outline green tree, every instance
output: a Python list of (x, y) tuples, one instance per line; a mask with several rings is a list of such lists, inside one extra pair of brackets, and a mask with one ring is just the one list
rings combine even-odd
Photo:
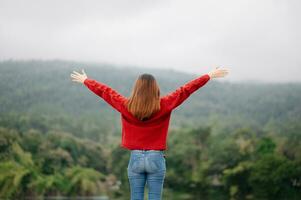
[(253, 164), (250, 175), (249, 179), (249, 183), (252, 188), (255, 199), (261, 200), (266, 199), (281, 200), (285, 199), (296, 200), (301, 198), (301, 184), (300, 180), (301, 174), (301, 166), (296, 163), (296, 162), (288, 160), (287, 158), (281, 156), (270, 154), (268, 154), (263, 156)]
[(107, 193), (107, 189), (105, 183), (105, 176), (101, 173), (93, 169), (89, 168), (83, 168), (79, 166), (74, 166), (74, 167), (66, 169), (64, 174), (67, 180), (68, 179), (69, 180), (68, 185), (67, 194), (73, 196), (81, 195), (86, 196), (94, 195), (105, 194)]

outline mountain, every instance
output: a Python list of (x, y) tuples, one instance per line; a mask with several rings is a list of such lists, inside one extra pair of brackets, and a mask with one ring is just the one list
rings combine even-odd
[[(70, 74), (73, 70), (79, 71), (83, 68), (89, 77), (105, 83), (118, 91), (125, 96), (129, 96), (134, 83), (140, 73), (150, 73), (154, 75), (159, 83), (162, 96), (176, 89), (185, 83), (200, 75), (183, 73), (172, 70), (141, 68), (134, 66), (118, 66), (105, 63), (89, 63), (60, 60), (8, 60), (0, 62), (0, 112), (1, 118), (0, 123), (8, 125), (10, 120), (18, 120), (23, 122), (28, 120), (28, 128), (35, 127), (43, 128), (50, 125), (54, 128), (70, 131), (79, 136), (88, 137), (99, 139), (101, 135), (99, 131), (119, 135), (121, 130), (119, 113), (111, 108), (107, 103), (89, 91), (84, 85), (71, 81)], [(241, 126), (249, 126), (253, 128), (260, 128), (278, 130), (283, 122), (301, 121), (301, 84), (295, 83), (264, 83), (248, 82), (234, 83), (222, 80), (213, 79), (193, 94), (180, 106), (173, 111), (170, 129), (200, 124), (213, 126), (213, 133), (227, 132)], [(35, 118), (42, 119), (40, 124), (36, 124), (31, 120)], [(25, 129), (27, 127), (19, 127)]]

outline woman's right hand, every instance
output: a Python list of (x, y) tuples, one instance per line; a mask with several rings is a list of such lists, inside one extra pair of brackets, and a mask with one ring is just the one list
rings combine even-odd
[(73, 71), (73, 75), (71, 72), (70, 76), (73, 78), (72, 81), (83, 83), (84, 83), (85, 79), (87, 79), (87, 76), (84, 70), (82, 68), (82, 73), (84, 74), (81, 74), (75, 71)]
[(228, 74), (228, 70), (226, 69), (219, 69), (219, 67), (216, 67), (216, 68), (208, 73), (208, 74), (210, 77), (211, 78), (218, 78), (226, 76)]

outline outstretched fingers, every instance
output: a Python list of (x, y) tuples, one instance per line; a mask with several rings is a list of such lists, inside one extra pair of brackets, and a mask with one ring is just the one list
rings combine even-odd
[(79, 75), (73, 74), (69, 75), (74, 78), (79, 78)]
[(76, 82), (80, 82), (81, 84), (81, 81), (77, 79), (72, 79), (72, 81)]
[(72, 74), (70, 75), (72, 79), (72, 81), (81, 82), (82, 82), (80, 75)]
[(80, 75), (81, 75), (81, 74), (75, 71), (73, 71), (75, 74)]
[(84, 83), (84, 82), (87, 77), (86, 73), (85, 72), (83, 68), (82, 70), (81, 70), (83, 74), (80, 73), (76, 71), (73, 71), (70, 75), (71, 78), (73, 78), (72, 82), (73, 81), (83, 83)]

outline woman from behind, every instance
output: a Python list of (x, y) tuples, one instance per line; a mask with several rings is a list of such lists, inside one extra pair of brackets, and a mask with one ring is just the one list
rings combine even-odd
[(82, 69), (83, 74), (74, 71), (71, 75), (74, 81), (82, 83), (87, 86), (90, 90), (103, 99), (121, 114), (122, 134), (122, 140), (121, 147), (130, 150), (130, 157), (127, 168), (127, 172), (130, 186), (131, 200), (143, 200), (145, 185), (148, 185), (148, 200), (162, 200), (163, 187), (166, 171), (166, 163), (164, 151), (167, 149), (166, 143), (170, 117), (173, 110), (184, 102), (189, 96), (207, 83), (210, 79), (223, 77), (228, 74), (228, 70), (217, 68), (186, 83), (174, 91), (160, 98), (160, 89), (154, 76), (150, 74), (142, 74), (137, 78), (129, 98), (124, 97), (112, 88), (105, 84), (89, 78)]

